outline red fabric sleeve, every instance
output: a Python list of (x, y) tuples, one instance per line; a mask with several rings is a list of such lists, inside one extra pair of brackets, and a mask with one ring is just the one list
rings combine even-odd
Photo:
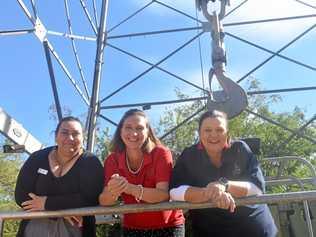
[(113, 153), (109, 155), (104, 162), (104, 184), (106, 187), (110, 179), (113, 174), (118, 173), (118, 161), (116, 160), (117, 158), (115, 154), (116, 153)]
[(156, 147), (157, 150), (154, 155), (154, 160), (156, 161), (155, 172), (155, 178), (157, 183), (160, 182), (169, 182), (170, 180), (172, 169), (172, 163), (173, 163), (171, 151), (166, 148), (162, 147)]

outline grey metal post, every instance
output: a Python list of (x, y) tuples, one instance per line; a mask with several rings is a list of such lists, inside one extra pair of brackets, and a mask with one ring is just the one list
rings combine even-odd
[(89, 119), (88, 132), (87, 146), (87, 150), (93, 151), (95, 140), (95, 131), (97, 116), (99, 109), (99, 94), (101, 74), (103, 61), (103, 55), (105, 46), (106, 38), (106, 21), (108, 6), (108, 0), (102, 0), (102, 6), (100, 20), (100, 25), (98, 31), (97, 50), (96, 55), (94, 75), (92, 94), (90, 101), (89, 113), (90, 113)]
[(56, 109), (58, 117), (58, 121), (60, 121), (62, 118), (62, 112), (57, 89), (56, 82), (54, 74), (53, 66), (51, 60), (50, 51), (48, 46), (48, 42), (45, 40), (44, 39), (43, 44), (46, 58), (49, 72), (54, 97)]
[(4, 236), (3, 235), (4, 227), (4, 219), (0, 218), (0, 237)]

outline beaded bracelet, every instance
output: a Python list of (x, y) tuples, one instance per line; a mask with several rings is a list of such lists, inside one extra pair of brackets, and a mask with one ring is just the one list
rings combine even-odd
[(139, 197), (135, 197), (135, 200), (138, 202), (140, 202), (142, 199), (144, 191), (144, 189), (142, 185), (136, 185), (141, 188), (140, 194)]

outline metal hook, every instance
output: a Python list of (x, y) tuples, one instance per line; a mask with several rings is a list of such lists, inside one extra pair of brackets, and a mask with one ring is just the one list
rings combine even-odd
[[(214, 110), (214, 109), (223, 111), (227, 113), (228, 118), (234, 117), (240, 114), (248, 105), (247, 96), (243, 88), (236, 83), (225, 75), (226, 55), (224, 44), (224, 35), (223, 29), (221, 25), (220, 19), (224, 17), (225, 13), (225, 8), (229, 0), (221, 0), (221, 11), (219, 15), (214, 11), (212, 15), (209, 14), (207, 10), (207, 3), (211, 0), (196, 0), (202, 10), (204, 15), (208, 20), (211, 25), (212, 47), (212, 67), (209, 72), (209, 81), (210, 95), (207, 101), (207, 106), (208, 110)], [(216, 77), (219, 83), (223, 90), (219, 91), (212, 91), (211, 83), (214, 76)]]
[[(217, 110), (224, 111), (227, 115), (229, 119), (234, 117), (238, 115), (247, 107), (248, 103), (247, 96), (243, 88), (229, 78), (223, 73), (221, 71), (217, 71), (212, 68), (209, 73), (210, 92), (210, 96), (207, 100), (207, 106), (208, 110)], [(223, 90), (217, 91), (212, 91), (211, 86), (211, 82), (214, 77), (215, 76)]]

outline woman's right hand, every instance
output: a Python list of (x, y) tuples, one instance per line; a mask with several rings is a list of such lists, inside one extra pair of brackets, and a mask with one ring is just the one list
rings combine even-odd
[(116, 198), (120, 196), (123, 192), (125, 192), (127, 188), (129, 183), (128, 182), (125, 177), (121, 176), (120, 176), (117, 174), (113, 174), (111, 178), (108, 183), (107, 188), (109, 192), (110, 192), (112, 196)]

